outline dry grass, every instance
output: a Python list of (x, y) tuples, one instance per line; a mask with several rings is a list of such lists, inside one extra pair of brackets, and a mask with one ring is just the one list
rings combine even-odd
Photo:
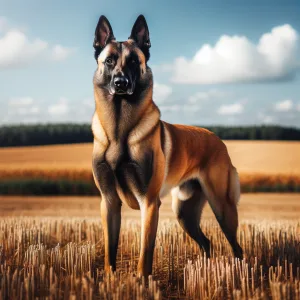
[[(255, 173), (264, 174), (275, 174), (300, 175), (300, 142), (258, 141), (225, 141), (234, 164), (238, 169), (240, 173), (249, 174)], [(75, 144), (71, 145), (40, 146), (34, 147), (6, 148), (0, 148), (0, 171), (11, 168), (15, 170), (18, 169), (57, 169), (64, 170), (68, 169), (83, 170), (90, 170), (91, 166), (92, 144)]]
[[(249, 141), (225, 141), (233, 162), (239, 172), (243, 192), (261, 192), (274, 191), (278, 192), (285, 191), (295, 192), (300, 191), (300, 142)], [(18, 180), (43, 179), (55, 181), (61, 180), (78, 181), (88, 183), (90, 187), (94, 187), (93, 178), (91, 170), (91, 162), (92, 144), (77, 144), (73, 145), (64, 145), (10, 148), (4, 148), (0, 149), (0, 177), (3, 181), (12, 180)]]
[(247, 256), (242, 262), (232, 259), (229, 247), (219, 228), (214, 222), (204, 220), (202, 227), (213, 243), (213, 257), (209, 261), (204, 257), (193, 241), (185, 235), (177, 224), (172, 221), (161, 221), (158, 232), (154, 260), (154, 273), (148, 288), (135, 274), (138, 256), (140, 227), (137, 221), (127, 221), (122, 227), (117, 267), (119, 271), (110, 278), (103, 275), (103, 240), (102, 231), (98, 219), (66, 218), (29, 218), (5, 218), (0, 221), (1, 264), (0, 268), (1, 280), (1, 299), (34, 299), (38, 297), (52, 299), (159, 299), (166, 297), (206, 299), (299, 299), (300, 287), (300, 246), (299, 241), (300, 223), (296, 221), (277, 222), (273, 223), (267, 222), (254, 223), (250, 221), (241, 222), (239, 240)]
[[(108, 277), (103, 274), (103, 235), (99, 215), (99, 199), (95, 197), (70, 197), (44, 198), (0, 197), (0, 209), (3, 215), (16, 215), (9, 217), (5, 216), (0, 219), (0, 299), (7, 299), (176, 299), (293, 299), (300, 300), (300, 195), (257, 194), (253, 195), (243, 195), (239, 206), (240, 220), (238, 239), (245, 252), (245, 258), (242, 262), (232, 259), (229, 245), (209, 209), (205, 208), (201, 227), (213, 244), (212, 259), (207, 260), (194, 242), (185, 235), (175, 220), (170, 209), (170, 198), (163, 199), (161, 209), (154, 259), (154, 272), (148, 285), (136, 277), (136, 267), (138, 259), (140, 236), (139, 212), (131, 210), (124, 206), (117, 265), (118, 272)], [(41, 214), (46, 217), (34, 217)]]
[[(73, 196), (63, 197), (31, 196), (27, 197), (23, 196), (0, 196), (0, 217), (8, 216), (72, 216), (100, 217), (100, 206), (99, 197), (95, 196), (91, 197), (85, 197)], [(299, 219), (300, 205), (300, 194), (296, 193), (290, 194), (262, 193), (250, 194), (242, 194), (238, 207), (239, 211), (239, 215), (241, 219), (272, 220), (295, 220)], [(160, 208), (160, 219), (174, 219), (174, 214), (171, 208), (171, 197), (168, 196), (162, 199), (162, 204)], [(122, 212), (123, 218), (130, 219), (140, 220), (140, 211), (130, 209), (125, 203), (122, 207)], [(202, 218), (206, 220), (214, 217), (209, 205), (205, 205)]]
[[(300, 194), (289, 195), (263, 194), (252, 195), (243, 195), (239, 207), (240, 223), (238, 239), (245, 252), (245, 259), (241, 262), (233, 260), (229, 246), (212, 215), (209, 208), (205, 207), (202, 228), (213, 243), (213, 259), (207, 260), (194, 242), (186, 236), (176, 222), (170, 209), (170, 198), (163, 199), (154, 258), (154, 273), (148, 285), (143, 281), (137, 278), (135, 273), (138, 258), (140, 233), (139, 212), (129, 210), (124, 204), (122, 226), (118, 256), (118, 272), (110, 277), (103, 275), (103, 236), (99, 218), (99, 206), (98, 197), (42, 197), (0, 197), (0, 299), (153, 299), (291, 299), (300, 300)], [(0, 149), (0, 178), (28, 177), (82, 179), (91, 180), (91, 144), (81, 145), (51, 146), (5, 149)], [(241, 181), (243, 185), (289, 184), (300, 181), (300, 142), (255, 142), (231, 141), (226, 143), (233, 161), (241, 174)]]
[(35, 167), (33, 164), (31, 167), (26, 167), (22, 166), (19, 168), (14, 168), (13, 166), (6, 168), (0, 169), (0, 179), (21, 179), (25, 178), (27, 179), (31, 178), (46, 179), (57, 180), (61, 179), (76, 180), (80, 180), (89, 182), (93, 182), (93, 177), (91, 167), (90, 169), (78, 168), (74, 167), (70, 168), (64, 168), (66, 169), (52, 167), (40, 166)]
[(225, 141), (230, 155), (234, 164), (238, 169), (240, 173), (250, 174), (254, 173), (267, 174), (288, 174), (286, 175), (300, 174), (300, 142), (276, 141)]

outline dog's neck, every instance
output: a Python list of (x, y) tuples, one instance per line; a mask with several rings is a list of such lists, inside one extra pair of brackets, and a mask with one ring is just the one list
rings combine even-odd
[(134, 139), (134, 136), (143, 134), (143, 132), (147, 131), (151, 126), (155, 126), (160, 120), (160, 112), (158, 108), (152, 100), (152, 89), (143, 92), (143, 94), (133, 95), (130, 98), (122, 97), (122, 95), (110, 95), (105, 91), (95, 86), (94, 93), (96, 108), (95, 113), (109, 141), (122, 142), (129, 138)]

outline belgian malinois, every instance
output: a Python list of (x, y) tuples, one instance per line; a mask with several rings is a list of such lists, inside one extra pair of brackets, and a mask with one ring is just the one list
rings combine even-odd
[(213, 133), (205, 129), (190, 126), (174, 125), (160, 120), (160, 111), (153, 101), (153, 79), (152, 72), (147, 63), (150, 56), (150, 41), (148, 27), (144, 16), (140, 15), (135, 22), (128, 41), (116, 42), (111, 25), (105, 16), (101, 16), (96, 28), (94, 42), (95, 56), (98, 66), (93, 77), (95, 104), (95, 111), (92, 122), (94, 142), (92, 166), (94, 178), (101, 195), (101, 217), (103, 225), (105, 241), (105, 271), (115, 270), (121, 219), (121, 204), (124, 202), (132, 208), (141, 210), (141, 236), (140, 255), (138, 265), (138, 275), (147, 276), (152, 272), (153, 254), (158, 223), (159, 209), (161, 203), (160, 198), (170, 190), (172, 195), (172, 208), (181, 226), (187, 233), (205, 252), (207, 257), (210, 257), (210, 242), (199, 226), (202, 209), (207, 199), (236, 257), (243, 258), (243, 252), (236, 238), (238, 223), (237, 204), (240, 194), (239, 178), (236, 169), (232, 164), (225, 144)]

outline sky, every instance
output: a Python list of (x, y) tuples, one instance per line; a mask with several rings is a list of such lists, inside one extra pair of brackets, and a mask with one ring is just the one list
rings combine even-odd
[(151, 45), (149, 65), (152, 69), (154, 76), (154, 101), (161, 110), (162, 119), (169, 122), (207, 126), (212, 125), (250, 125), (271, 124), (300, 127), (300, 17), (300, 0), (250, 0), (213, 0), (209, 1), (195, 0), (184, 1), (180, 0), (149, 1), (133, 0), (122, 1), (110, 0), (87, 1), (35, 0), (0, 0), (0, 125), (26, 123), (90, 122), (94, 109), (92, 77), (97, 65), (93, 55), (93, 41), (95, 28), (100, 15), (105, 15), (110, 22), (117, 40), (126, 40), (138, 15), (143, 13), (146, 18), (150, 32)]

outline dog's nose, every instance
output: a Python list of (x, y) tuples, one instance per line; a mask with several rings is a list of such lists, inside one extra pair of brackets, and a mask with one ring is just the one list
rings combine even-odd
[(119, 77), (115, 77), (114, 80), (114, 85), (118, 88), (123, 89), (127, 88), (128, 84), (128, 79), (126, 77), (122, 76), (117, 76)]

